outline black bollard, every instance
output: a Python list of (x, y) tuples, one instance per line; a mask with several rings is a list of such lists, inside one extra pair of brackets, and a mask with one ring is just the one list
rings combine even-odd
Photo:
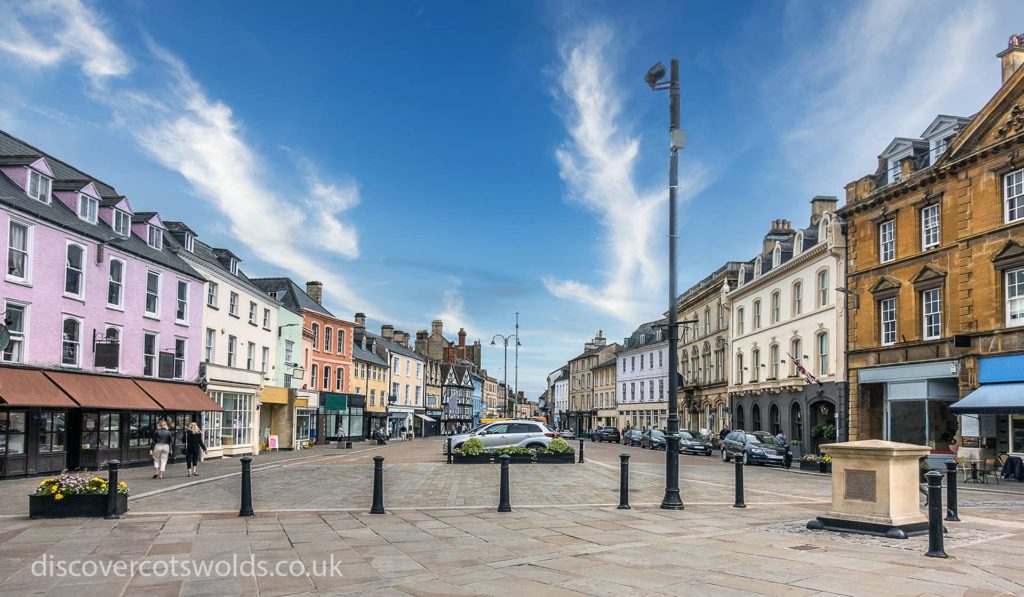
[(252, 502), (251, 479), (251, 466), (252, 458), (249, 456), (243, 456), (241, 459), (242, 472), (241, 479), (241, 504), (239, 516), (248, 517), (254, 516)]
[(579, 455), (578, 462), (580, 463), (584, 463), (584, 440), (581, 436), (581, 438), (579, 438)]
[(452, 442), (451, 436), (447, 440), (447, 463), (449, 464), (453, 463)]
[(620, 456), (620, 502), (617, 509), (631, 509), (631, 508), (628, 502), (628, 471), (630, 454), (626, 453), (621, 453)]
[(107, 504), (107, 510), (105, 516), (106, 519), (119, 519), (118, 506), (118, 496), (117, 492), (119, 463), (118, 459), (108, 461)]
[(373, 494), (370, 514), (385, 514), (383, 495), (383, 468), (384, 456), (374, 456), (374, 465)]
[(941, 491), (942, 473), (934, 469), (925, 474), (928, 484), (928, 512), (929, 534), (929, 546), (926, 556), (944, 558), (948, 557), (944, 550), (943, 542), (942, 503)]
[(507, 454), (503, 454), (499, 457), (500, 465), (500, 488), (498, 512), (511, 512), (509, 481), (509, 466), (510, 456)]
[(741, 458), (738, 457), (734, 459), (735, 461), (735, 499), (734, 508), (746, 508), (744, 497), (743, 472), (743, 463)]
[(947, 507), (945, 520), (959, 522), (958, 511), (958, 506), (956, 474), (956, 467), (957, 463), (953, 460), (945, 461), (947, 478)]

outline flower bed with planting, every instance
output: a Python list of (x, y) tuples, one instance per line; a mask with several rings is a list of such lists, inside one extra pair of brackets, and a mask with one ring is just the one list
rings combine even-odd
[(554, 439), (545, 451), (521, 447), (509, 447), (484, 450), (483, 443), (479, 438), (471, 438), (457, 448), (452, 451), (453, 462), (461, 464), (474, 464), (494, 462), (499, 462), (498, 458), (502, 455), (510, 455), (509, 463), (575, 463), (575, 452), (564, 439), (558, 438)]
[(800, 462), (800, 469), (803, 470), (813, 471), (823, 473), (831, 473), (832, 461), (831, 457), (827, 455), (821, 456), (810, 454), (808, 454), (803, 456)]
[[(108, 480), (87, 474), (65, 474), (42, 480), (34, 493), (29, 496), (29, 518), (83, 517), (103, 516), (107, 513), (108, 495)], [(116, 489), (117, 514), (127, 513), (128, 488), (126, 483), (119, 482)]]

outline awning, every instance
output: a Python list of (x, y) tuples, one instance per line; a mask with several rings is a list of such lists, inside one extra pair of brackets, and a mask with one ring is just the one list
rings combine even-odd
[(288, 389), (279, 387), (269, 386), (265, 386), (260, 393), (260, 402), (266, 404), (273, 404), (288, 405)]
[(0, 367), (0, 404), (12, 406), (68, 408), (77, 408), (77, 404), (71, 400), (68, 396), (40, 371), (36, 370)]
[(951, 411), (958, 414), (1024, 414), (1024, 383), (1007, 383), (985, 384), (980, 387), (950, 407)]
[(428, 422), (437, 422), (435, 419), (428, 416), (422, 414), (416, 413), (416, 416), (421, 419)]
[(44, 374), (49, 378), (83, 408), (91, 408), (121, 410), (147, 410), (158, 411), (163, 409), (129, 378), (101, 375), (52, 371), (48, 371)]
[(224, 411), (221, 407), (196, 385), (184, 383), (167, 382), (146, 380), (135, 380), (135, 382), (165, 410), (172, 411)]

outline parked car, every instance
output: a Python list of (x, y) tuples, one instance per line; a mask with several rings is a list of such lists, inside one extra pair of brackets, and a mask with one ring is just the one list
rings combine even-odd
[(643, 434), (639, 429), (631, 428), (622, 436), (621, 443), (625, 445), (636, 446), (640, 446)]
[(701, 454), (708, 456), (712, 456), (712, 447), (707, 437), (695, 431), (689, 430), (680, 430), (679, 434), (680, 438), (680, 442), (679, 449), (680, 453), (686, 453)]
[(788, 467), (791, 463), (791, 455), (788, 445), (784, 444), (770, 433), (762, 431), (748, 432), (741, 430), (735, 430), (727, 435), (722, 446), (722, 460), (727, 462), (733, 459), (739, 459), (745, 464), (753, 463), (760, 464), (773, 464)]
[(641, 441), (641, 448), (648, 448), (656, 450), (661, 449), (666, 449), (667, 444), (665, 434), (661, 431), (654, 428), (643, 433)]
[(617, 428), (610, 426), (596, 428), (593, 433), (592, 436), (593, 441), (598, 442), (611, 442), (620, 443), (620, 433)]
[[(535, 420), (523, 419), (525, 420), (510, 420), (493, 422), (479, 427), (465, 434), (459, 434), (451, 436), (451, 444), (453, 449), (458, 448), (466, 441), (472, 437), (478, 437), (482, 440), (485, 449), (508, 447), (522, 447), (540, 449), (546, 449), (550, 443), (552, 439), (559, 436), (557, 432), (545, 424)], [(442, 453), (446, 455), (448, 441), (443, 441)]]
[(563, 439), (567, 440), (571, 440), (576, 439), (575, 432), (571, 429), (563, 429), (558, 432)]

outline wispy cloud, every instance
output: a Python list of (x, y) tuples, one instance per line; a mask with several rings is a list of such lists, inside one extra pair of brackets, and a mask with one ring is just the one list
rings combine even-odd
[(470, 334), (478, 333), (479, 329), (472, 325), (465, 311), (465, 304), (462, 293), (462, 280), (454, 276), (450, 276), (442, 293), (442, 302), (440, 311), (436, 314), (436, 318), (444, 321), (446, 329), (455, 330), (463, 327)]
[[(626, 321), (637, 321), (658, 308), (651, 298), (664, 284), (663, 260), (655, 256), (655, 240), (665, 228), (664, 205), (667, 194), (663, 186), (652, 184), (643, 186), (637, 181), (635, 172), (641, 140), (631, 133), (622, 116), (623, 93), (616, 82), (611, 48), (615, 34), (609, 26), (596, 24), (577, 31), (561, 43), (558, 96), (563, 108), (562, 118), (570, 136), (556, 152), (561, 177), (566, 184), (569, 199), (593, 214), (604, 229), (602, 241), (607, 248), (607, 267), (597, 273), (605, 279), (602, 286), (576, 280), (544, 279), (545, 286), (554, 296), (582, 303)], [(698, 193), (709, 184), (711, 177), (707, 167), (692, 164), (683, 175), (687, 197)]]

